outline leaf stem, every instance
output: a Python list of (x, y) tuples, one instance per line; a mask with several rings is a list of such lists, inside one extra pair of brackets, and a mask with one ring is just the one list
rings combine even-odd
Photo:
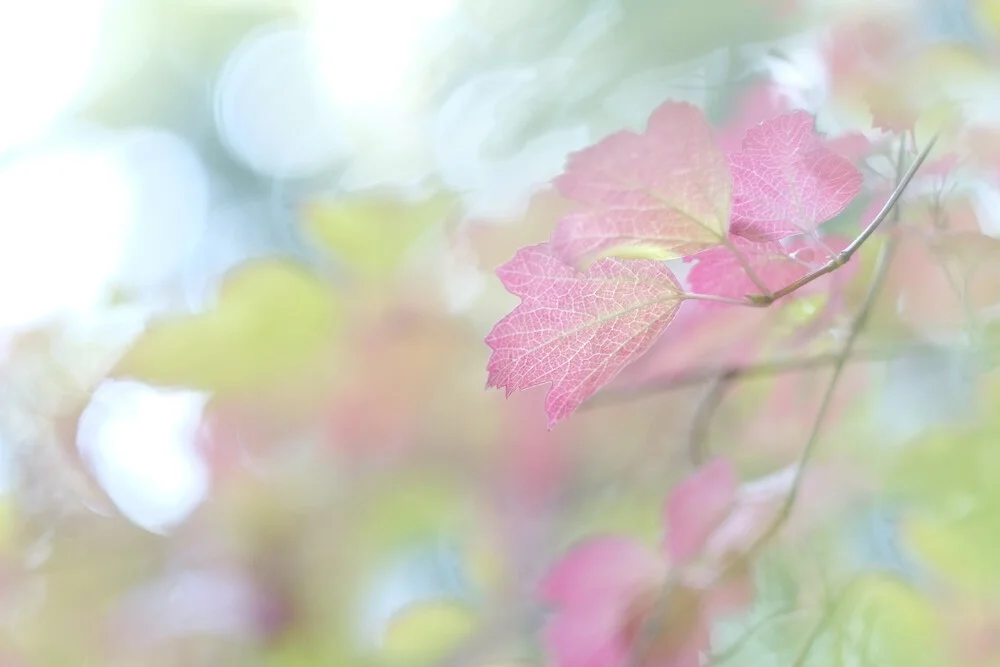
[(765, 305), (757, 303), (749, 299), (743, 298), (743, 299), (717, 295), (689, 293), (685, 293), (681, 295), (683, 299), (690, 300), (697, 300), (714, 302), (751, 307), (765, 307)]
[(767, 301), (759, 304), (752, 300), (750, 305), (755, 305), (764, 306), (768, 305), (777, 298), (770, 290), (757, 273), (745, 255), (726, 237), (723, 241), (723, 247), (727, 248), (734, 256), (747, 276), (754, 284), (761, 293), (753, 296), (756, 300), (758, 298)]

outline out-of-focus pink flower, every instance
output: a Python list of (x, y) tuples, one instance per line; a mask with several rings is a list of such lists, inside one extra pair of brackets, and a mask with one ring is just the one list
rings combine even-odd
[[(643, 644), (643, 667), (698, 667), (701, 653), (708, 649), (710, 627), (715, 618), (747, 609), (753, 600), (753, 586), (746, 558), (749, 547), (775, 517), (792, 476), (775, 477), (772, 483), (741, 488), (732, 463), (719, 459), (704, 466), (672, 490), (665, 507), (665, 539), (660, 551), (628, 538), (615, 536), (595, 537), (577, 546), (553, 566), (541, 584), (541, 597), (555, 609), (544, 631), (544, 641), (556, 667), (620, 667), (627, 663), (638, 642)], [(646, 639), (639, 639), (655, 612), (655, 623)], [(666, 589), (671, 592), (657, 611), (657, 600)]]

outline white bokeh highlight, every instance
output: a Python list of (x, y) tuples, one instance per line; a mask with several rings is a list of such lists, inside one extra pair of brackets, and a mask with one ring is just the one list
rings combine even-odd
[(135, 128), (122, 133), (115, 144), (115, 151), (129, 182), (133, 206), (133, 219), (129, 228), (126, 248), (116, 277), (123, 284), (135, 288), (153, 288), (176, 276), (204, 236), (210, 203), (208, 175), (195, 149), (183, 138), (162, 130), (147, 128)]
[(208, 397), (205, 393), (182, 390), (162, 390), (135, 381), (106, 381), (98, 386), (80, 419), (77, 434), (77, 445), (84, 459), (88, 461), (97, 480), (124, 516), (136, 524), (152, 532), (164, 532), (185, 519), (202, 501), (208, 492), (210, 475), (207, 464), (196, 451), (196, 438)]
[(215, 121), (222, 140), (232, 154), (257, 173), (274, 178), (303, 178), (318, 175), (344, 158), (349, 146), (336, 121), (336, 111), (327, 86), (318, 73), (315, 56), (306, 32), (297, 28), (271, 26), (251, 33), (231, 54), (220, 74), (215, 88)]
[(0, 282), (7, 287), (0, 293), (0, 329), (33, 326), (65, 312), (89, 310), (101, 298), (121, 261), (127, 236), (134, 217), (132, 185), (115, 153), (105, 143), (87, 140), (42, 149), (0, 166)]
[(364, 3), (353, 0), (322, 0), (314, 4), (310, 17), (312, 43), (318, 56), (318, 65), (337, 107), (357, 113), (387, 113), (400, 104), (400, 96), (412, 88), (413, 81), (419, 78), (428, 56), (427, 50), (429, 38), (437, 30), (449, 28), (447, 20), (454, 15), (456, 0), (368, 0)]
[(494, 70), (477, 75), (456, 90), (438, 112), (433, 129), (434, 148), (442, 178), (449, 187), (463, 193), (467, 213), (472, 217), (497, 218), (513, 217), (524, 211), (532, 194), (543, 187), (562, 171), (567, 154), (585, 147), (591, 142), (590, 132), (584, 124), (558, 129), (529, 141), (520, 152), (509, 157), (491, 159), (483, 154), (483, 146), (499, 128), (497, 118), (499, 107), (515, 96), (528, 95), (539, 79), (535, 68), (511, 69)]
[(1, 0), (0, 5), (0, 89), (4, 102), (0, 107), (0, 153), (40, 136), (60, 117), (79, 103), (88, 91), (91, 75), (96, 62), (109, 5), (108, 0), (37, 0), (25, 1)]

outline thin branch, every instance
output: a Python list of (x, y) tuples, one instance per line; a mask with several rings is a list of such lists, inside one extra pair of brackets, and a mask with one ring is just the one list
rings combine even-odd
[[(750, 546), (744, 555), (748, 558), (765, 546), (780, 529), (790, 515), (798, 496), (804, 475), (819, 440), (819, 436), (841, 376), (851, 355), (855, 343), (868, 320), (874, 304), (884, 284), (894, 251), (894, 240), (891, 236), (881, 248), (874, 276), (864, 301), (853, 321), (847, 339), (835, 358), (831, 379), (828, 384), (805, 446), (799, 458), (792, 484), (777, 515), (767, 528)], [(669, 603), (677, 587), (677, 582), (671, 577), (664, 582), (653, 609), (643, 624), (637, 641), (628, 663), (630, 667), (642, 665), (655, 637), (655, 629), (664, 617)], [(734, 559), (730, 565), (721, 569), (717, 576), (716, 583), (729, 576), (732, 568), (745, 559)], [(816, 638), (820, 633), (818, 629), (806, 644), (796, 664), (800, 666)], [(913, 168), (908, 173), (912, 178)]]
[(715, 667), (735, 656), (759, 631), (769, 623), (784, 616), (789, 616), (798, 611), (792, 607), (783, 607), (760, 619), (752, 625), (739, 637), (728, 645), (725, 649), (717, 654), (709, 656), (705, 667)]
[(875, 276), (865, 300), (851, 327), (847, 340), (834, 364), (831, 379), (825, 391), (808, 439), (800, 457), (795, 476), (780, 513), (772, 528), (767, 531), (762, 538), (765, 542), (776, 531), (788, 516), (797, 498), (806, 468), (819, 440), (819, 436), (843, 372), (854, 345), (869, 317), (874, 303), (885, 281), (889, 265), (895, 252), (893, 239), (888, 239), (881, 250)]
[[(847, 339), (833, 362), (833, 369), (807, 441), (800, 455), (791, 486), (777, 515), (764, 532), (751, 545), (743, 555), (748, 558), (765, 546), (780, 529), (789, 517), (798, 497), (806, 470), (818, 443), (820, 434), (844, 369), (852, 355), (854, 345), (866, 325), (878, 296), (883, 288), (895, 250), (895, 239), (890, 236), (880, 250), (875, 272), (864, 300), (851, 325)], [(874, 232), (892, 210), (905, 188), (929, 153), (936, 140), (936, 135), (902, 177), (881, 211), (854, 242), (825, 267), (777, 292), (766, 305), (844, 264), (853, 254)], [(629, 656), (628, 667), (638, 667), (643, 664), (655, 638), (657, 627), (662, 623), (671, 600), (678, 587), (678, 581), (671, 575), (663, 583), (650, 613), (644, 620), (634, 647)], [(715, 583), (729, 576), (732, 568), (745, 559), (734, 559), (730, 565), (721, 569)], [(804, 649), (805, 656), (815, 639), (813, 637)], [(899, 160), (901, 164), (904, 148), (901, 144)], [(768, 297), (758, 296), (762, 300)]]
[[(895, 253), (896, 238), (890, 236), (881, 247), (873, 276), (864, 300), (851, 325), (847, 339), (842, 347), (834, 364), (830, 380), (827, 385), (805, 446), (801, 452), (791, 486), (778, 514), (768, 527), (747, 551), (748, 556), (763, 547), (780, 529), (791, 513), (800, 491), (805, 472), (819, 441), (819, 437), (841, 377), (849, 359), (852, 355), (853, 347), (867, 323), (876, 301), (885, 283), (890, 265)], [(899, 158), (900, 168), (904, 149), (901, 145)], [(911, 167), (906, 174), (911, 177), (915, 170)], [(927, 149), (921, 155), (926, 158)]]
[(806, 663), (808, 657), (816, 643), (826, 630), (829, 624), (833, 618), (841, 602), (846, 596), (846, 591), (845, 594), (841, 594), (833, 601), (826, 604), (822, 615), (808, 636), (792, 664), (792, 667), (803, 667)]
[(693, 465), (700, 466), (707, 458), (707, 447), (708, 433), (712, 419), (721, 403), (726, 392), (736, 376), (725, 372), (718, 375), (708, 391), (699, 403), (692, 421), (691, 433), (689, 440), (689, 457)]
[[(721, 376), (726, 376), (730, 381), (742, 378), (779, 375), (820, 368), (833, 364), (839, 359), (840, 351), (834, 351), (815, 355), (760, 362), (755, 364), (697, 368), (685, 373), (665, 375), (661, 378), (655, 378), (637, 386), (607, 389), (594, 397), (583, 406), (581, 410), (593, 409), (641, 399), (653, 395), (701, 384), (715, 380)], [(927, 345), (876, 347), (856, 350), (847, 363), (872, 363), (891, 360), (908, 355), (916, 356), (927, 351)]]

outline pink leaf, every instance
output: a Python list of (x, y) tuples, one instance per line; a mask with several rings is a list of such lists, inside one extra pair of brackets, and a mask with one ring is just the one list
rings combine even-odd
[[(740, 253), (746, 262), (769, 290), (776, 291), (809, 273), (812, 265), (806, 258), (813, 259), (815, 253), (811, 252), (801, 258), (793, 250), (787, 249), (776, 241), (754, 241), (733, 235), (730, 247), (714, 248), (687, 259), (696, 262), (687, 277), (693, 293), (741, 298), (751, 294), (759, 294), (760, 290), (746, 272), (736, 254)], [(725, 307), (725, 304), (706, 302), (706, 307)]]
[(540, 585), (540, 595), (545, 601), (558, 606), (611, 606), (623, 604), (643, 586), (654, 585), (665, 573), (665, 564), (655, 551), (643, 544), (627, 538), (609, 536), (589, 539), (571, 550), (553, 566)]
[(690, 104), (667, 102), (651, 114), (646, 131), (641, 134), (625, 131), (614, 134), (593, 146), (570, 156), (565, 173), (554, 182), (561, 194), (583, 205), (583, 209), (563, 217), (552, 234), (551, 243), (556, 255), (571, 265), (605, 256), (642, 257), (662, 259), (687, 255), (718, 244), (724, 239), (729, 227), (731, 180), (725, 156), (713, 143), (713, 133), (700, 110)]
[(551, 382), (545, 403), (549, 427), (568, 416), (596, 391), (609, 382), (628, 364), (646, 351), (671, 322), (682, 300), (681, 290), (674, 276), (664, 263), (651, 260), (621, 260), (606, 258), (594, 264), (585, 272), (579, 272), (555, 258), (546, 243), (523, 248), (497, 272), (507, 290), (523, 299), (514, 310), (497, 323), (485, 340), (493, 351), (488, 364), (488, 386), (503, 388), (507, 394)]
[(711, 536), (732, 510), (737, 498), (738, 480), (736, 472), (731, 462), (724, 459), (718, 459), (707, 464), (674, 488), (667, 501), (665, 515), (667, 527), (666, 548), (669, 559), (675, 565), (681, 565), (697, 556)]
[(862, 179), (860, 172), (846, 159), (830, 150), (815, 132), (812, 117), (806, 112), (798, 111), (777, 117), (750, 130), (746, 135), (741, 152), (730, 156), (730, 165), (733, 176), (733, 210), (732, 233), (756, 240), (773, 240), (804, 232), (810, 232), (842, 211), (860, 190)]

